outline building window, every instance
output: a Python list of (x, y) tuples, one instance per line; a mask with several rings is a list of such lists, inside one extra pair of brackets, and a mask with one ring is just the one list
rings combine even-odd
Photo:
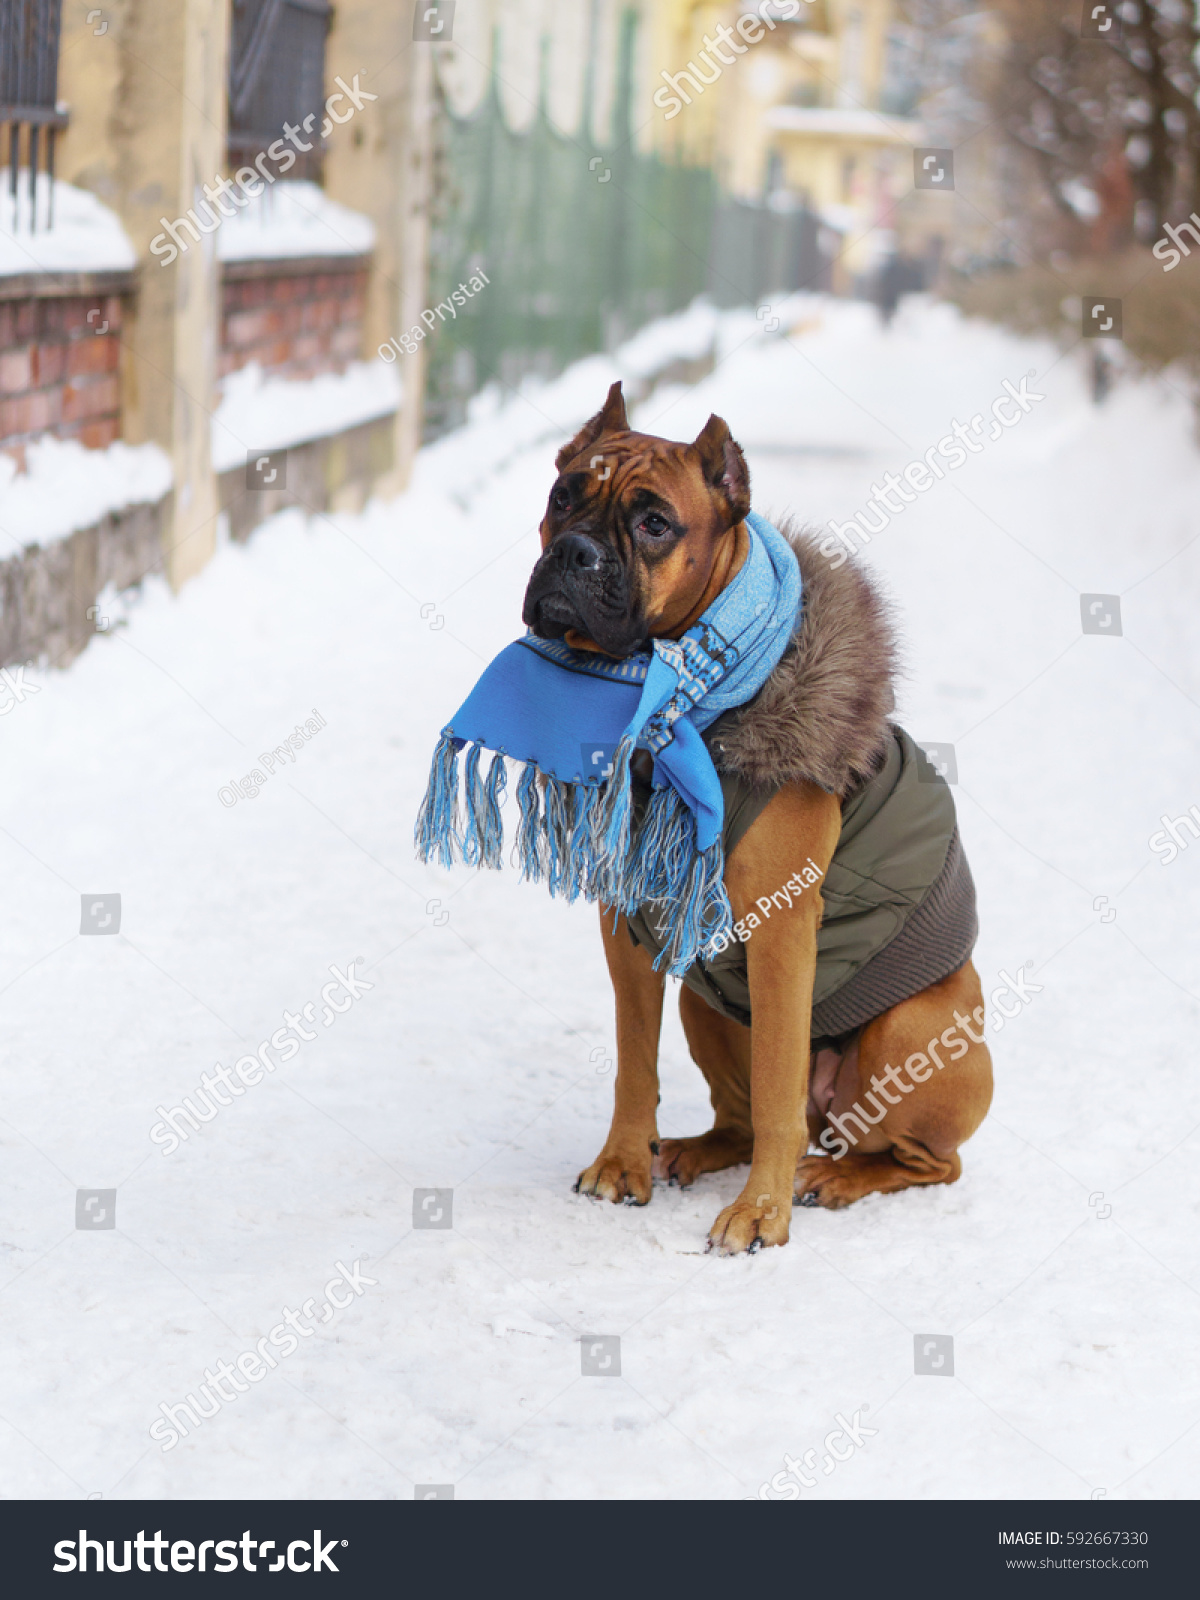
[(319, 180), (323, 142), (320, 129), (323, 121), (325, 44), (333, 10), (328, 0), (233, 0), (230, 61), (228, 153), (232, 165), (252, 164), (255, 157), (283, 136), (285, 123), (300, 132), (303, 142), (312, 144), (312, 151), (300, 154), (291, 176)]
[[(8, 167), (8, 218), (13, 228), (52, 225), (55, 134), (68, 123), (66, 112), (57, 103), (57, 79), (62, 0), (0, 0), (0, 163)], [(28, 175), (27, 198), (19, 194), (18, 173), (24, 167)], [(37, 183), (40, 170), (44, 182)]]

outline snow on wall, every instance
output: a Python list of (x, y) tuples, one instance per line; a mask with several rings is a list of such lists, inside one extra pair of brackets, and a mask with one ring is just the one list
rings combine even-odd
[(366, 254), (375, 244), (375, 227), (368, 217), (328, 198), (320, 188), (309, 181), (277, 182), (249, 201), (245, 209), (224, 220), (215, 235), (218, 260), (233, 261)]
[(352, 363), (345, 372), (301, 380), (265, 377), (259, 364), (253, 363), (225, 379), (224, 395), (212, 419), (212, 450), (214, 471), (220, 473), (244, 464), (247, 450), (285, 448), (340, 432), (397, 410), (402, 396), (402, 385), (395, 369), (378, 360)]
[(156, 502), (172, 488), (173, 474), (169, 456), (154, 442), (131, 446), (118, 440), (104, 449), (85, 449), (80, 443), (48, 436), (25, 447), (26, 472), (18, 472), (16, 460), (0, 452), (0, 559), (4, 559), (31, 545), (47, 546), (101, 520), (106, 514), (134, 504)]
[(116, 214), (89, 192), (55, 179), (54, 187), (54, 225), (50, 230), (45, 227), (50, 201), (49, 178), (39, 173), (37, 185), (37, 232), (30, 229), (29, 171), (18, 169), (18, 193), (15, 211), (10, 191), (10, 169), (0, 169), (0, 276), (53, 271), (98, 271), (131, 269), (136, 263), (136, 253)]
[[(45, 227), (50, 207), (50, 186), (46, 174), (39, 174), (37, 186), (37, 230), (32, 230), (27, 170), (18, 171), (18, 193), (15, 209), (9, 190), (9, 170), (0, 168), (0, 275), (34, 272), (124, 270), (136, 266), (137, 254), (116, 213), (87, 191), (57, 180), (54, 184), (53, 228)], [(316, 185), (308, 182), (277, 182), (234, 215), (224, 218), (216, 232), (216, 256), (223, 261), (357, 255), (370, 252), (377, 236), (371, 218), (329, 199)]]

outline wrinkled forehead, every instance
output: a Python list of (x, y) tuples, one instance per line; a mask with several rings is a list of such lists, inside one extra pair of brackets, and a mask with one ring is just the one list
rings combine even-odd
[(564, 465), (559, 477), (572, 479), (590, 501), (618, 501), (626, 505), (635, 500), (663, 499), (680, 506), (693, 499), (701, 485), (697, 480), (693, 450), (689, 445), (637, 434), (631, 433), (599, 440)]

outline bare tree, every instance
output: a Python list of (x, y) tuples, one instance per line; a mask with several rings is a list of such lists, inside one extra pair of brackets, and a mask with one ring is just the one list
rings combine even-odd
[(1002, 26), (1004, 42), (996, 58), (981, 73), (981, 92), (1004, 135), (1025, 157), (1059, 216), (1059, 245), (1105, 253), (1131, 242), (1135, 229), (1143, 239), (1156, 235), (1163, 222), (1200, 206), (1200, 111), (1198, 107), (1200, 30), (1195, 0), (1122, 0), (1096, 20), (1112, 20), (1105, 35), (1084, 31), (1094, 7), (1080, 0), (993, 0), (991, 11)]

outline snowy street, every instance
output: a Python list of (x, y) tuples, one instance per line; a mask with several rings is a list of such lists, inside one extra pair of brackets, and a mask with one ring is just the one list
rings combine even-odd
[[(453, 1485), (456, 1498), (764, 1498), (787, 1453), (817, 1463), (803, 1498), (1185, 1498), (1200, 1494), (1200, 1093), (1193, 1042), (1200, 1017), (1200, 841), (1181, 823), (1174, 853), (1149, 841), (1200, 802), (1199, 457), (1184, 385), (1124, 379), (1099, 409), (1089, 399), (1085, 360), (914, 298), (886, 333), (869, 304), (796, 296), (771, 320), (697, 308), (504, 403), (485, 392), (466, 426), (423, 451), (408, 494), (354, 515), (284, 513), (217, 557), (176, 596), (153, 578), (66, 672), (29, 669), (0, 700), (0, 858), (9, 912), (0, 936), (0, 1005), (5, 1037), (0, 1275), (0, 1496), (413, 1498), (415, 1485)], [(862, 555), (895, 602), (907, 667), (896, 716), (920, 743), (953, 747), (960, 827), (979, 893), (977, 964), (990, 1005), (997, 1095), (955, 1185), (872, 1197), (842, 1212), (796, 1209), (788, 1248), (727, 1260), (702, 1253), (709, 1225), (745, 1180), (736, 1169), (656, 1194), (644, 1210), (589, 1202), (570, 1187), (604, 1142), (612, 1101), (613, 1015), (594, 912), (501, 873), (419, 867), (411, 833), (438, 733), (490, 658), (515, 636), (556, 449), (655, 348), (692, 358), (716, 325), (716, 369), (694, 388), (659, 388), (633, 414), (641, 430), (689, 440), (716, 410), (746, 450), (758, 512), (847, 524), (881, 482), (981, 415), (967, 458), (903, 504)], [(293, 1055), (176, 1144), (150, 1131), (215, 1069), (265, 1049), (289, 1013), (310, 1023)], [(669, 994), (662, 1052), (661, 1134), (701, 1133), (712, 1115)], [(162, 1412), (260, 1342), (227, 1403), (181, 1437)], [(1007, 384), (1029, 396), (1010, 424), (991, 426)], [(845, 1420), (857, 1431), (838, 1461), (822, 1441)], [(292, 1339), (266, 1340), (307, 1303), (315, 1312)]]

